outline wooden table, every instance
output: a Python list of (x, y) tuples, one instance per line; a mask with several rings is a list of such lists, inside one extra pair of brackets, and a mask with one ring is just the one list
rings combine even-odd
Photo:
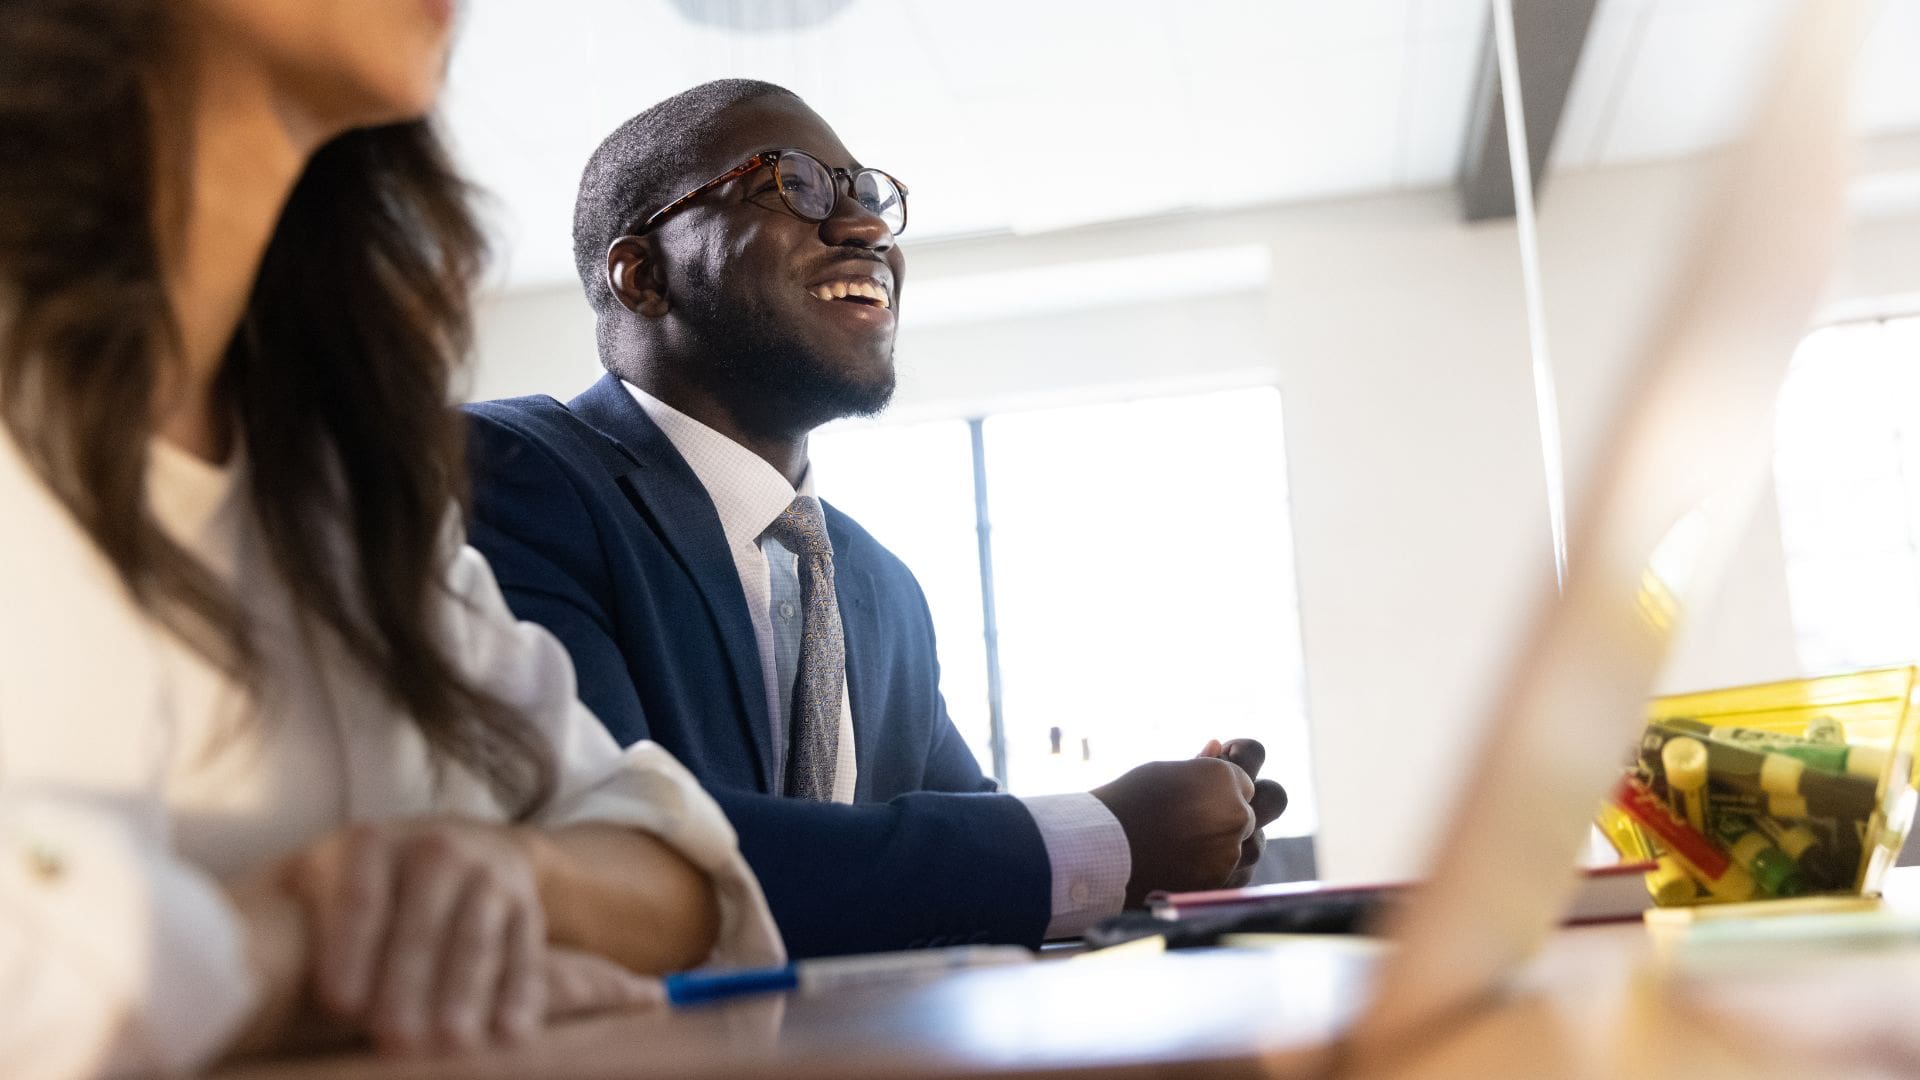
[[(455, 1059), (387, 1062), (365, 1055), (261, 1064), (230, 1071), (233, 1080), (305, 1080), (555, 1076), (853, 1080), (882, 1077), (1275, 1077), (1300, 1075), (1637, 1077), (1920, 1076), (1920, 937), (1848, 947), (1719, 950), (1719, 955), (1667, 961), (1643, 926), (1632, 923), (1562, 931), (1498, 1002), (1386, 1061), (1344, 1062), (1331, 1048), (1338, 1031), (1363, 1005), (1372, 958), (1352, 939), (1260, 950), (1199, 950), (1153, 955), (1077, 958), (959, 973), (912, 985), (873, 986), (816, 996), (763, 997), (683, 1010), (606, 1017), (560, 1026), (533, 1047)], [(1897, 905), (1920, 910), (1920, 880), (1906, 878)]]

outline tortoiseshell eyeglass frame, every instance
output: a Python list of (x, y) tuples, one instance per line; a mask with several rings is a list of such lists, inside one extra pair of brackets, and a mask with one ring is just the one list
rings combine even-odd
[[(814, 223), (825, 221), (838, 207), (842, 192), (851, 192), (858, 175), (869, 173), (882, 177), (894, 186), (900, 197), (901, 224), (890, 231), (896, 236), (904, 232), (907, 222), (907, 185), (882, 170), (871, 168), (855, 170), (827, 166), (806, 152), (792, 149), (776, 149), (757, 153), (745, 161), (695, 188), (647, 217), (630, 235), (645, 235), (666, 218), (708, 192), (763, 167), (771, 166), (775, 169), (777, 190), (785, 207), (798, 218)], [(826, 215), (816, 216), (805, 213), (793, 205), (779, 172), (779, 161), (786, 156), (801, 157), (813, 162), (828, 173), (834, 182), (835, 202)]]

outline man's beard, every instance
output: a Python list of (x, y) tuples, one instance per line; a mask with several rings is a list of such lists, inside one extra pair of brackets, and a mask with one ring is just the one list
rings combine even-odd
[(697, 371), (687, 372), (731, 405), (739, 421), (767, 435), (798, 434), (838, 418), (876, 416), (888, 406), (896, 387), (891, 355), (883, 378), (865, 382), (844, 371), (781, 327), (778, 319), (761, 305), (721, 300), (718, 282), (704, 282), (691, 291), (703, 297), (700, 302), (683, 305), (701, 328), (708, 355)]

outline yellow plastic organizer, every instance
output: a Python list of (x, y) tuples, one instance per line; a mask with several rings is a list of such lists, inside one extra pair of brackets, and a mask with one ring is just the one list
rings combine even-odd
[[(1920, 667), (1904, 666), (1661, 697), (1649, 702), (1649, 733), (1662, 721), (1693, 721), (1713, 727), (1804, 738), (1814, 721), (1837, 720), (1848, 748), (1871, 747), (1886, 757), (1879, 770), (1871, 812), (1856, 820), (1832, 818), (1817, 822), (1802, 806), (1800, 821), (1767, 816), (1771, 811), (1735, 811), (1750, 815), (1774, 832), (1793, 825), (1824, 827), (1830, 837), (1849, 825), (1860, 852), (1850, 888), (1842, 888), (1847, 860), (1831, 863), (1830, 886), (1812, 891), (1877, 896), (1884, 873), (1896, 860), (1912, 824), (1917, 800), (1915, 746), (1920, 729), (1920, 710), (1911, 707), (1920, 688)], [(1601, 810), (1599, 824), (1627, 858), (1657, 858), (1670, 853), (1660, 839), (1609, 801)], [(1723, 899), (1692, 874), (1696, 888), (1690, 888), (1670, 857), (1660, 873), (1647, 875), (1656, 901), (1664, 905), (1698, 904)], [(1662, 789), (1662, 795), (1679, 819), (1682, 795)], [(1837, 840), (1834, 848), (1850, 857), (1852, 848)], [(1703, 831), (1711, 838), (1722, 830), (1717, 822)], [(1725, 851), (1724, 835), (1711, 841)], [(1714, 797), (1735, 800), (1742, 796), (1730, 793)], [(1709, 738), (1716, 754), (1722, 742)], [(1864, 782), (1851, 790), (1864, 795)]]

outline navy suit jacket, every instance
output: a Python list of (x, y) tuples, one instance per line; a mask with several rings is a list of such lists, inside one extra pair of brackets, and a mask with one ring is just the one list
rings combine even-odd
[(801, 956), (975, 942), (1039, 943), (1050, 916), (1051, 868), (1036, 824), (1015, 798), (998, 795), (948, 717), (939, 690), (932, 624), (923, 594), (908, 569), (850, 518), (826, 506), (847, 655), (847, 682), (858, 770), (853, 806), (780, 798), (770, 775), (771, 731), (755, 636), (744, 594), (715, 507), (689, 466), (618, 380), (608, 375), (566, 406), (544, 395), (470, 405), (475, 509), (469, 540), (487, 557), (514, 612), (554, 632), (573, 655), (581, 697), (623, 745), (647, 738), (662, 744), (696, 775), (728, 814), (792, 953)]

